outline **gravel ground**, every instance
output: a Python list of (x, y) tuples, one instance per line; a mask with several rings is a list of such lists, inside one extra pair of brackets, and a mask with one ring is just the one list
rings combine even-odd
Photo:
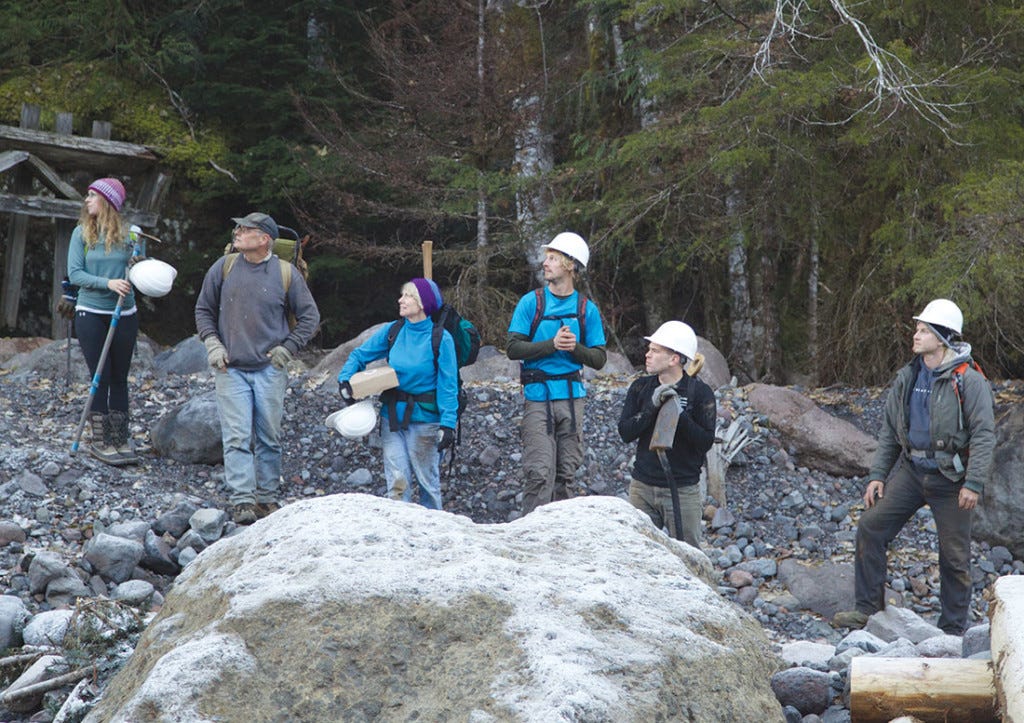
[[(0, 452), (0, 491), (7, 492), (2, 518), (14, 519), (30, 529), (30, 547), (58, 549), (70, 559), (79, 554), (83, 539), (98, 525), (134, 519), (153, 520), (183, 496), (202, 506), (225, 506), (222, 467), (184, 464), (145, 453), (142, 466), (120, 469), (108, 467), (83, 454), (71, 458), (69, 452), (86, 387), (41, 378), (17, 384), (0, 375)], [(705, 528), (705, 552), (725, 570), (733, 546), (747, 559), (850, 560), (862, 479), (834, 477), (802, 468), (761, 417), (748, 408), (741, 389), (719, 389), (721, 415), (747, 417), (757, 440), (738, 455), (726, 478), (732, 524)], [(510, 382), (466, 385), (470, 401), (463, 420), (462, 439), (453, 468), (442, 473), (445, 509), (482, 523), (502, 523), (516, 518), (521, 487), (518, 423), (522, 409), (518, 385)], [(293, 377), (286, 406), (284, 482), (281, 493), (285, 501), (351, 491), (383, 495), (384, 483), (377, 435), (362, 442), (343, 439), (323, 425), (324, 418), (337, 407), (331, 394), (306, 387), (302, 378)], [(626, 498), (632, 449), (619, 440), (615, 426), (629, 380), (602, 379), (591, 383), (586, 418), (586, 458), (578, 478), (576, 494), (611, 494)], [(926, 580), (928, 589), (912, 601), (920, 612), (937, 611), (933, 525), (926, 510), (917, 524), (908, 525), (893, 547), (899, 550), (889, 571), (896, 586), (910, 590), (912, 578)], [(168, 409), (213, 388), (209, 374), (160, 378), (144, 375), (133, 382), (133, 428), (137, 441), (144, 443), (146, 431)], [(768, 601), (785, 590), (770, 576), (757, 580), (761, 596), (743, 599), (773, 638), (782, 640), (839, 638), (818, 615), (791, 611)], [(827, 410), (872, 434), (878, 429), (884, 389), (829, 389), (803, 390)], [(1, 555), (3, 592), (21, 594), (17, 572), (19, 553), (6, 551)], [(29, 494), (18, 487), (18, 478), (27, 471), (41, 476), (51, 493), (41, 496)], [(979, 575), (974, 617), (980, 618), (986, 607), (980, 594), (986, 576)], [(738, 592), (723, 582), (722, 592), (733, 597)], [(975, 558), (983, 560), (986, 550), (980, 545)]]

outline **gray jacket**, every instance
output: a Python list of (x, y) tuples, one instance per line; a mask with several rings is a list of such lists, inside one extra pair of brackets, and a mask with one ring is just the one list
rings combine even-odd
[[(962, 363), (971, 361), (971, 346), (960, 341), (952, 346), (953, 354), (937, 368), (930, 399), (930, 424), (931, 450), (942, 474), (954, 482), (963, 482), (968, 489), (980, 493), (990, 477), (995, 443), (993, 395), (988, 379), (968, 365), (962, 376), (962, 402), (954, 391), (953, 371)], [(884, 419), (879, 437), (879, 443), (869, 474), (869, 479), (885, 480), (901, 455), (910, 451), (908, 439), (909, 418), (908, 407), (915, 379), (922, 363), (920, 356), (898, 372), (886, 401)]]

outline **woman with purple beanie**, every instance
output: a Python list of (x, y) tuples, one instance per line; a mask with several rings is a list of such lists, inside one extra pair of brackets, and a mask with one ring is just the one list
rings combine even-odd
[(119, 297), (123, 297), (120, 315), (91, 406), (90, 423), (91, 435), (90, 454), (104, 463), (118, 466), (138, 463), (139, 459), (130, 441), (128, 378), (139, 326), (133, 289), (125, 274), (134, 251), (128, 225), (120, 213), (126, 198), (124, 185), (116, 178), (100, 178), (88, 187), (78, 224), (71, 235), (67, 264), (69, 281), (79, 287), (75, 312), (75, 328), (90, 374), (94, 375)]
[(441, 455), (454, 441), (458, 409), (458, 370), (454, 342), (449, 332), (443, 329), (436, 353), (433, 344), (434, 325), (433, 316), (444, 304), (437, 283), (425, 278), (416, 278), (403, 285), (398, 302), (400, 318), (384, 327), (351, 353), (338, 375), (341, 396), (345, 405), (354, 403), (348, 379), (374, 361), (385, 358), (396, 372), (400, 387), (382, 393), (381, 433), (388, 497), (410, 502), (413, 496), (413, 481), (418, 487), (420, 504), (431, 509), (442, 509), (440, 474)]

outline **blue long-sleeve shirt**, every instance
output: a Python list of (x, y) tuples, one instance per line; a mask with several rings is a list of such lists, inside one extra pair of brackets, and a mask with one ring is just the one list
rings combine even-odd
[[(395, 321), (383, 327), (362, 345), (350, 353), (338, 376), (338, 382), (348, 381), (355, 373), (363, 370), (371, 362), (385, 358), (396, 373), (401, 390), (411, 395), (420, 395), (436, 390), (437, 411), (426, 408), (421, 404), (415, 403), (410, 421), (414, 423), (436, 423), (454, 429), (457, 423), (458, 403), (458, 369), (454, 342), (448, 330), (443, 330), (436, 366), (432, 344), (433, 322), (429, 317), (418, 322), (405, 320), (389, 353), (388, 348), (388, 334)], [(399, 419), (405, 418), (405, 402), (399, 402), (395, 408)], [(385, 405), (382, 414), (388, 418), (388, 411)]]

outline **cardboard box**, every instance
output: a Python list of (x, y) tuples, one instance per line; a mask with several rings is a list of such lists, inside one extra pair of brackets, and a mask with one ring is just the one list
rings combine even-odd
[(354, 399), (362, 399), (379, 393), (386, 390), (399, 387), (396, 371), (389, 366), (381, 366), (354, 374), (349, 381)]

